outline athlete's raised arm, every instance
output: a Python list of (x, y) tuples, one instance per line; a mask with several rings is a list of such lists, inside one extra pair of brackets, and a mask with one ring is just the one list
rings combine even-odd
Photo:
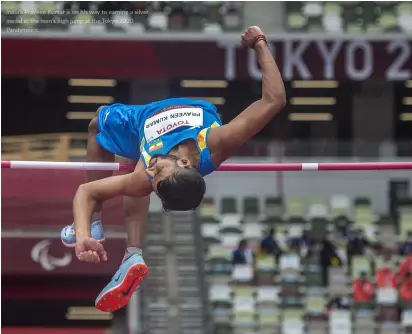
[(124, 175), (114, 176), (87, 183), (80, 185), (73, 200), (73, 211), (76, 235), (77, 241), (90, 237), (90, 224), (95, 207), (97, 202), (101, 202), (122, 195), (134, 197), (143, 197), (148, 195), (152, 192), (152, 187), (145, 172), (142, 162), (140, 161), (136, 167), (135, 172)]
[(249, 47), (253, 47), (257, 54), (262, 73), (262, 97), (257, 101), (252, 104), (239, 115), (229, 123), (218, 128), (210, 129), (209, 142), (214, 162), (219, 164), (231, 156), (234, 151), (239, 148), (256, 134), (262, 130), (276, 114), (282, 110), (286, 103), (286, 95), (282, 78), (274, 59), (268, 48), (264, 35), (260, 28), (256, 26), (251, 26), (242, 35), (242, 45)]

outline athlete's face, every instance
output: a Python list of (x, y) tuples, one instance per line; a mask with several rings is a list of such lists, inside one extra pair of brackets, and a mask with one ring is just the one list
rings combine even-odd
[(171, 175), (175, 172), (177, 168), (191, 168), (190, 160), (184, 159), (179, 159), (178, 157), (171, 155), (154, 155), (151, 159), (148, 167), (146, 170), (147, 175), (152, 176), (152, 186), (155, 193), (157, 194), (157, 187), (158, 183)]

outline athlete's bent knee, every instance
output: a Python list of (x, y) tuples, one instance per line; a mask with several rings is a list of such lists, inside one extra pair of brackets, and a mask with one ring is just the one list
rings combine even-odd
[(97, 109), (96, 114), (96, 116), (91, 120), (88, 126), (88, 132), (94, 134), (98, 132), (98, 118), (99, 112), (106, 106), (101, 106)]
[(90, 121), (88, 129), (89, 133), (95, 133), (97, 130), (97, 117), (94, 118)]
[(106, 105), (102, 105), (104, 106), (101, 106), (97, 109), (96, 114), (97, 117), (99, 113), (105, 106), (106, 108)]
[(88, 126), (88, 130), (89, 134), (95, 134), (98, 130), (98, 120), (97, 116), (93, 118), (90, 122)]

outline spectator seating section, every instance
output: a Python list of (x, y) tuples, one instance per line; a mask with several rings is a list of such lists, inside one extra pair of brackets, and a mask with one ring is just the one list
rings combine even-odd
[(290, 31), (301, 32), (360, 33), (386, 33), (403, 32), (408, 33), (412, 32), (412, 1), (401, 2), (395, 1), (352, 1), (346, 2), (294, 1), (291, 2), (285, 2), (286, 9), (285, 22), (286, 29)]
[(137, 32), (150, 31), (197, 31), (201, 32), (240, 31), (243, 25), (243, 2), (222, 2), (218, 1), (196, 2), (163, 2), (155, 1), (151, 2), (139, 1), (104, 2), (100, 1), (94, 2), (88, 1), (84, 2), (76, 1), (65, 2), (57, 1), (7, 1), (2, 4), (2, 29), (13, 28), (22, 28), (55, 31), (65, 31), (79, 33), (92, 32), (123, 32), (132, 34)]
[[(217, 1), (195, 2), (125, 1), (119, 2), (63, 1), (3, 1), (2, 6), (2, 29), (16, 28), (74, 32), (80, 33), (121, 32), (133, 34), (146, 31), (156, 32), (167, 31), (193, 31), (218, 33), (224, 31), (240, 31), (243, 27), (243, 14), (244, 6), (242, 2), (225, 2)], [(285, 18), (285, 30), (293, 32), (364, 33), (375, 33), (412, 32), (412, 2), (384, 1), (361, 1), (339, 2), (301, 1), (284, 2)]]
[[(76, 32), (78, 33), (121, 32), (132, 34), (147, 31), (155, 32), (170, 31), (193, 31), (218, 33), (224, 31), (241, 31), (244, 25), (243, 14), (244, 6), (242, 2), (225, 2), (217, 1), (195, 2), (125, 1), (119, 2), (63, 1), (3, 1), (2, 6), (2, 29), (15, 28)], [(392, 33), (397, 32), (412, 33), (412, 2), (384, 1), (361, 1), (339, 2), (301, 1), (284, 2), (285, 18), (285, 30), (293, 32), (362, 33)]]
[[(355, 229), (363, 229), (368, 237), (381, 241), (380, 229), (392, 235), (396, 241), (405, 240), (407, 231), (412, 229), (412, 205), (399, 206), (398, 229), (394, 224), (384, 225), (380, 217), (374, 214), (369, 198), (358, 198), (352, 201), (345, 195), (335, 195), (328, 200), (320, 198), (305, 199), (297, 198), (286, 198), (284, 205), (279, 198), (267, 198), (262, 201), (258, 197), (234, 198), (223, 198), (218, 201), (206, 198), (200, 211), (209, 287), (210, 313), (215, 325), (215, 333), (271, 334), (275, 333), (312, 334), (322, 334), (328, 331), (333, 334), (373, 333), (389, 334), (412, 328), (412, 305), (404, 304), (400, 320), (398, 314), (399, 298), (397, 290), (389, 287), (379, 288), (375, 285), (374, 302), (357, 303), (352, 297), (352, 282), (359, 278), (360, 272), (366, 272), (372, 283), (377, 269), (382, 268), (384, 258), (377, 252), (375, 256), (354, 255), (348, 265), (344, 248), (347, 241), (335, 233), (335, 219), (345, 219)], [(292, 252), (288, 247), (287, 239), (300, 236), (305, 229), (317, 237), (324, 235), (335, 237), (341, 246), (340, 253), (345, 260), (344, 266), (331, 266), (328, 271), (328, 285), (324, 287), (319, 259), (315, 250), (309, 254)], [(231, 265), (231, 254), (241, 239), (246, 239), (250, 247), (254, 248), (256, 256), (254, 265)], [(273, 256), (263, 255), (258, 251), (260, 240), (271, 227), (276, 231), (275, 239), (283, 250), (278, 263)], [(347, 298), (351, 301), (349, 310), (326, 310), (327, 301), (338, 296)], [(394, 267), (398, 266), (403, 257), (392, 256), (390, 262)]]
[[(132, 1), (111, 2), (107, 1), (65, 1), (3, 1), (2, 6), (2, 29), (15, 28), (61, 31), (68, 31), (80, 33), (87, 32), (117, 32), (134, 33), (148, 31), (196, 31), (203, 32), (240, 31), (243, 27), (243, 2), (208, 1), (204, 2)], [(285, 16), (285, 29), (292, 32), (369, 33), (375, 33), (412, 32), (412, 1), (352, 1), (348, 2), (292, 1), (284, 4)]]

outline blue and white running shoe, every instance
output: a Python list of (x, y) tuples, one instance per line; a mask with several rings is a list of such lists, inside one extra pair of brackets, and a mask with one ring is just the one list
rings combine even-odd
[[(67, 247), (75, 247), (76, 241), (76, 237), (75, 232), (74, 223), (65, 227), (61, 230), (61, 240), (63, 244)], [(101, 221), (102, 220), (94, 221), (91, 225), (91, 234), (92, 238), (100, 242), (104, 242), (105, 239), (103, 227)]]
[(97, 297), (95, 303), (96, 308), (104, 312), (113, 312), (127, 305), (132, 295), (148, 274), (148, 268), (140, 254), (133, 254), (122, 263), (110, 282)]

